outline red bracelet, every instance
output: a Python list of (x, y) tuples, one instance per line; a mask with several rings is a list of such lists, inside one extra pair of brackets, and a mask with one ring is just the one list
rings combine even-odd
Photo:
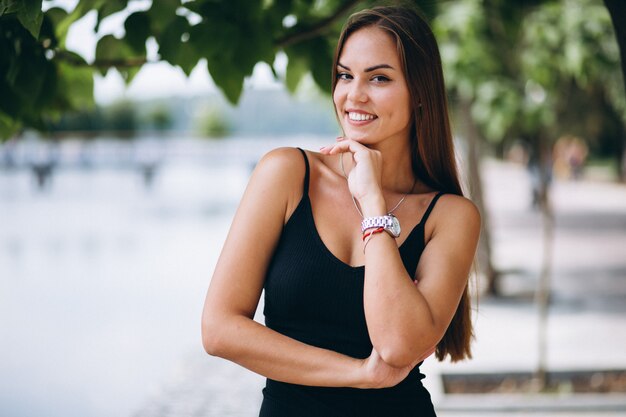
[(362, 240), (365, 241), (365, 239), (369, 236), (374, 234), (383, 232), (385, 229), (382, 227), (381, 227), (374, 229), (370, 229), (363, 234)]

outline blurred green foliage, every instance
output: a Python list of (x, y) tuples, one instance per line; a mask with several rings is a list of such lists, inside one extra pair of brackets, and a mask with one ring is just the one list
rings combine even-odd
[[(138, 114), (138, 109), (136, 103), (123, 100), (111, 104), (107, 106), (94, 106), (78, 110), (70, 111), (63, 113), (61, 117), (53, 121), (49, 121), (46, 127), (46, 131), (51, 134), (58, 132), (68, 133), (73, 132), (89, 137), (94, 136), (99, 132), (108, 132), (120, 137), (129, 138), (134, 136), (142, 123)], [(147, 120), (143, 123), (149, 123), (153, 120)], [(168, 113), (165, 117), (169, 117)]]
[(145, 119), (146, 124), (156, 131), (163, 131), (167, 130), (171, 128), (173, 124), (173, 116), (169, 109), (165, 105), (161, 104), (153, 108), (144, 119)]
[(67, 60), (55, 60), (55, 51), (60, 47), (61, 41), (55, 31), (65, 12), (59, 9), (48, 10), (44, 15), (41, 11), (41, 1), (5, 1), (0, 2), (0, 138), (8, 138), (23, 125), (43, 129), (45, 116), (59, 117), (64, 111), (93, 104), (93, 73), (82, 57), (66, 50)]
[(473, 117), (485, 139), (497, 145), (522, 138), (527, 139), (556, 140), (559, 136), (572, 130), (592, 141), (607, 137), (599, 126), (615, 126), (609, 135), (613, 141), (623, 141), (619, 130), (626, 120), (626, 100), (620, 69), (619, 52), (609, 14), (600, 0), (567, 0), (527, 2), (516, 4), (498, 1), (460, 0), (444, 4), (433, 24), (440, 43), (448, 85), (455, 100), (470, 103)]
[(195, 116), (195, 129), (201, 136), (211, 138), (222, 138), (226, 136), (231, 132), (232, 128), (230, 120), (226, 116), (217, 106), (206, 105), (200, 107), (200, 109)]
[[(287, 85), (293, 92), (304, 74), (310, 71), (318, 85), (329, 91), (333, 45), (345, 15), (357, 7), (366, 7), (371, 2), (352, 0), (154, 0), (147, 10), (127, 12), (128, 0), (80, 0), (74, 10), (68, 12), (56, 6), (42, 12), (42, 0), (0, 0), (0, 137), (8, 138), (23, 126), (45, 129), (47, 119), (59, 117), (64, 111), (93, 105), (93, 72), (104, 74), (115, 68), (129, 83), (146, 61), (146, 41), (152, 38), (158, 45), (158, 59), (179, 67), (187, 74), (203, 59), (212, 78), (231, 103), (236, 103), (241, 95), (244, 79), (251, 74), (256, 63), (265, 62), (272, 66), (278, 51), (285, 51), (290, 63), (287, 72)], [(97, 19), (94, 31), (98, 33), (101, 21), (117, 13), (126, 13), (123, 38), (108, 33), (99, 37), (95, 52), (95, 61), (87, 63), (81, 56), (65, 48), (65, 40), (70, 26), (91, 11), (96, 11)]]
[[(129, 12), (127, 0), (79, 0), (75, 8), (68, 11), (41, 0), (0, 0), (0, 138), (8, 138), (25, 126), (45, 130), (62, 122), (61, 115), (74, 108), (86, 120), (86, 109), (93, 108), (93, 74), (116, 70), (129, 83), (147, 60), (146, 42), (151, 40), (158, 45), (158, 59), (179, 67), (188, 75), (201, 61), (231, 103), (238, 103), (245, 80), (258, 62), (266, 62), (272, 69), (277, 53), (284, 52), (289, 60), (283, 82), (294, 92), (305, 74), (310, 74), (322, 91), (330, 88), (332, 52), (346, 14), (380, 2), (349, 0), (164, 0), (147, 3), (144, 10)], [(472, 115), (483, 137), (500, 148), (518, 137), (555, 138), (565, 129), (577, 128), (603, 152), (616, 152), (624, 146), (613, 144), (623, 133), (626, 117), (625, 90), (620, 72), (619, 52), (610, 18), (601, 0), (529, 0), (522, 2), (508, 2), (501, 0), (463, 0), (438, 2), (414, 0), (432, 22), (439, 41), (453, 107), (460, 102), (470, 103)], [(69, 27), (94, 10), (97, 16), (94, 31), (100, 36), (91, 63), (65, 47)], [(114, 15), (124, 17), (124, 36), (99, 33), (100, 22)]]

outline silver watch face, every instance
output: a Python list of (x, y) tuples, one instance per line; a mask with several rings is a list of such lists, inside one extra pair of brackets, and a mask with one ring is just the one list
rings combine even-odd
[(392, 215), (391, 214), (392, 222), (391, 227), (389, 230), (392, 235), (396, 238), (400, 236), (401, 230), (400, 224), (398, 218)]

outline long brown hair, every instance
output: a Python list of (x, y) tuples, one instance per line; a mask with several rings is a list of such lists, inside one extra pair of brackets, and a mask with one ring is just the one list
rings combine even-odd
[[(337, 66), (344, 44), (350, 35), (362, 28), (375, 26), (387, 32), (396, 43), (397, 51), (400, 58), (410, 94), (413, 117), (410, 137), (413, 174), (422, 182), (433, 189), (456, 195), (463, 195), (457, 170), (448, 112), (448, 106), (440, 55), (436, 41), (431, 29), (416, 9), (408, 6), (380, 6), (358, 12), (349, 17), (341, 33), (335, 53), (333, 65), (332, 89), (333, 93), (337, 83)], [(473, 336), (468, 288), (466, 286), (454, 316), (436, 350), (436, 357), (441, 361), (449, 354), (452, 362), (471, 357), (470, 343)]]

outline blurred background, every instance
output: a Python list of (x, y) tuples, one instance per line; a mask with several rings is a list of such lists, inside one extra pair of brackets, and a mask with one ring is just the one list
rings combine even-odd
[[(329, 96), (332, 54), (341, 26), (350, 13), (381, 2), (330, 0), (89, 0), (27, 1), (0, 1), (0, 341), (0, 416), (256, 416), (264, 378), (204, 353), (200, 339), (200, 313), (210, 278), (237, 204), (257, 159), (279, 145), (315, 150), (333, 141), (339, 131)], [(440, 416), (485, 415), (626, 415), (626, 89), (624, 85), (626, 46), (626, 3), (620, 0), (539, 0), (516, 2), (493, 0), (415, 1), (435, 30), (444, 66), (456, 144), (467, 192), (482, 210), (484, 226), (472, 286), (476, 302), (474, 360), (458, 364), (438, 363), (432, 357), (423, 364), (426, 381)]]

